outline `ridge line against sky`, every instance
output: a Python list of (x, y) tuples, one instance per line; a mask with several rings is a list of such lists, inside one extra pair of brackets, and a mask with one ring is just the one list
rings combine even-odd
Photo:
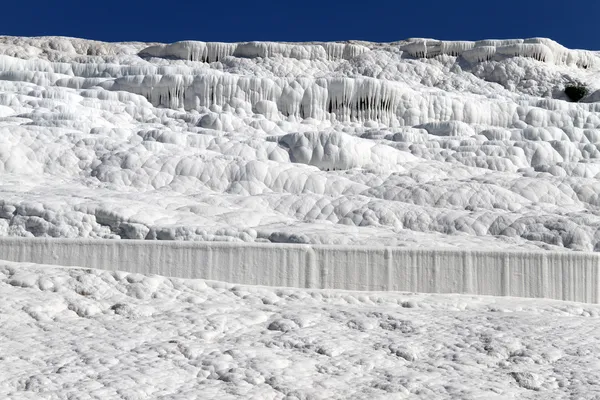
[(600, 2), (573, 0), (569, 2), (555, 0), (537, 1), (504, 0), (502, 4), (469, 0), (455, 2), (435, 1), (400, 2), (391, 0), (383, 0), (369, 3), (307, 0), (302, 2), (279, 2), (273, 1), (251, 2), (236, 0), (228, 2), (198, 2), (189, 4), (176, 0), (167, 3), (155, 0), (126, 2), (113, 0), (102, 2), (86, 2), (67, 0), (58, 4), (41, 0), (34, 0), (29, 2), (8, 2), (3, 5), (3, 20), (0, 30), (0, 35), (19, 36), (66, 36), (113, 42), (120, 41), (169, 42), (192, 40), (230, 42), (257, 41), (329, 41), (362, 40), (378, 42), (391, 42), (412, 37), (424, 37), (445, 40), (469, 40), (548, 37), (570, 48), (600, 50), (596, 28)]

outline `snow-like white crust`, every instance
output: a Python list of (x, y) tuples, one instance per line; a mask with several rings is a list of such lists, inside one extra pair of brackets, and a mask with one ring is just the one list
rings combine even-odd
[[(334, 43), (235, 43), (180, 42), (167, 45), (151, 43), (106, 43), (59, 37), (28, 38), (0, 37), (0, 235), (27, 236), (256, 241), (437, 246), (594, 250), (600, 248), (600, 186), (598, 182), (600, 133), (600, 59), (595, 52), (567, 49), (548, 39), (447, 42), (419, 38), (387, 44), (360, 42)], [(591, 94), (579, 103), (568, 102), (563, 89), (574, 82), (588, 85)]]
[(385, 399), (393, 398), (486, 399), (595, 398), (600, 371), (597, 367), (600, 338), (600, 306), (558, 301), (474, 296), (310, 290), (240, 286), (211, 281), (177, 279), (119, 272), (1, 262), (0, 267), (0, 397), (7, 399), (221, 399)]

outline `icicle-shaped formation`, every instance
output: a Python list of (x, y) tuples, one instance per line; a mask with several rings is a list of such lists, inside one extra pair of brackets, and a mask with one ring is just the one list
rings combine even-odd
[(211, 63), (229, 56), (249, 58), (282, 57), (303, 60), (350, 60), (368, 51), (397, 47), (414, 57), (429, 58), (440, 55), (463, 56), (470, 62), (488, 61), (495, 57), (502, 58), (520, 56), (560, 65), (571, 65), (586, 68), (598, 65), (597, 57), (594, 52), (568, 49), (549, 39), (543, 38), (469, 41), (442, 41), (431, 39), (415, 38), (389, 44), (381, 44), (365, 42), (349, 42), (345, 43), (331, 42), (293, 43), (261, 42), (226, 43), (193, 41), (184, 41), (168, 44), (120, 43), (104, 43), (72, 38), (54, 37), (27, 38), (0, 36), (0, 54), (26, 59), (33, 59), (53, 61), (76, 60), (83, 62), (93, 59), (103, 59), (107, 62), (117, 62), (120, 56), (137, 54), (144, 57), (154, 57)]
[(196, 109), (213, 105), (222, 106), (226, 104), (234, 107), (241, 102), (246, 103), (256, 112), (258, 104), (265, 101), (274, 103), (282, 117), (314, 118), (320, 120), (330, 117), (343, 121), (362, 120), (379, 120), (391, 123), (395, 118), (403, 90), (398, 84), (368, 78), (327, 78), (313, 79), (305, 78), (287, 79), (283, 78), (277, 79), (261, 78), (226, 74), (218, 75), (213, 74), (196, 76), (174, 75), (129, 76), (99, 84), (106, 89), (127, 91), (143, 95), (153, 104), (174, 108)]
[(593, 113), (597, 112), (600, 106), (596, 104), (583, 105), (588, 111), (581, 110), (576, 118), (565, 112), (558, 113), (550, 109), (538, 108), (542, 106), (552, 109), (552, 105), (536, 104), (519, 106), (515, 103), (492, 99), (455, 96), (442, 93), (422, 93), (407, 88), (397, 83), (369, 78), (262, 78), (228, 74), (192, 75), (147, 75), (129, 76), (101, 82), (97, 85), (109, 90), (125, 91), (145, 96), (153, 105), (190, 110), (228, 105), (234, 109), (241, 107), (247, 111), (266, 115), (275, 119), (291, 117), (324, 120), (336, 120), (341, 122), (374, 120), (391, 126), (404, 125), (412, 126), (434, 121), (460, 121), (472, 124), (482, 124), (508, 128), (520, 120), (531, 126), (544, 127), (559, 123), (564, 126), (573, 126), (583, 127), (587, 124), (596, 124)]
[(233, 54), (238, 44), (232, 43), (203, 42), (197, 41), (182, 41), (166, 45), (157, 45), (146, 48), (140, 52), (140, 56), (168, 58), (187, 60), (191, 61), (214, 62), (221, 60), (225, 57)]
[(465, 51), (461, 54), (463, 58), (465, 58), (468, 62), (472, 63), (488, 61), (494, 57), (496, 53), (496, 47), (492, 46), (478, 46)]
[(311, 44), (293, 44), (269, 42), (223, 43), (191, 41), (183, 41), (171, 44), (151, 46), (141, 51), (139, 56), (151, 57), (172, 58), (193, 61), (212, 62), (221, 60), (227, 56), (232, 56), (244, 58), (262, 58), (280, 56), (288, 58), (313, 60), (322, 59), (349, 59), (368, 51), (367, 47), (353, 44), (335, 43)]
[(410, 39), (399, 47), (414, 57), (421, 58), (431, 58), (439, 55), (462, 56), (471, 63), (492, 60), (495, 56), (502, 57), (526, 57), (533, 58), (539, 61), (562, 65), (574, 65), (578, 67), (585, 68), (598, 65), (598, 59), (593, 52), (581, 50), (570, 50), (549, 39), (543, 38), (534, 38), (530, 39), (496, 40), (486, 40), (471, 42), (440, 41), (429, 39)]
[[(415, 63), (404, 63), (397, 50), (419, 57), (447, 56), (460, 57), (471, 63), (522, 56), (569, 66), (597, 66), (597, 55), (592, 52), (569, 50), (548, 39), (461, 41), (438, 41), (430, 39), (411, 39), (393, 44), (353, 43), (295, 43), (252, 42), (235, 44), (191, 41), (146, 47), (139, 54), (149, 57), (177, 58), (154, 63), (122, 49), (126, 44), (103, 44), (109, 53), (126, 54), (126, 63), (106, 62), (102, 60), (60, 62), (42, 58), (26, 59), (1, 54), (9, 52), (0, 44), (0, 80), (26, 82), (40, 86), (59, 86), (78, 90), (89, 89), (85, 94), (91, 97), (108, 96), (94, 90), (100, 88), (112, 91), (126, 91), (144, 96), (152, 105), (180, 109), (201, 111), (212, 106), (228, 106), (234, 110), (241, 108), (247, 113), (261, 114), (272, 120), (289, 118), (346, 121), (375, 121), (392, 126), (417, 125), (434, 121), (456, 121), (510, 128), (518, 121), (537, 127), (549, 126), (559, 121), (565, 126), (596, 127), (598, 118), (583, 111), (574, 117), (532, 104), (509, 102), (477, 92), (475, 98), (455, 95), (452, 73), (441, 91), (437, 90), (434, 75), (425, 69), (434, 62), (424, 62), (415, 70), (406, 69)], [(38, 50), (80, 54), (86, 47), (85, 42), (74, 39), (34, 39), (43, 43)], [(520, 77), (491, 75), (477, 77), (502, 84), (510, 91), (515, 91), (508, 86)], [(377, 76), (380, 62), (386, 64), (383, 76)], [(418, 90), (413, 86), (417, 82), (432, 89)], [(246, 59), (259, 57), (264, 61), (254, 63)], [(439, 60), (449, 68), (453, 60)], [(581, 104), (580, 109), (590, 108), (594, 106)], [(596, 93), (585, 100), (599, 98)], [(214, 63), (229, 58), (227, 63)], [(485, 93), (496, 90), (486, 88)]]
[(204, 107), (229, 105), (234, 109), (241, 106), (255, 113), (269, 113), (270, 117), (285, 118), (291, 116), (299, 118), (313, 118), (318, 120), (359, 121), (373, 120), (390, 125), (415, 125), (434, 120), (451, 120), (508, 127), (518, 118), (516, 104), (486, 99), (468, 99), (416, 92), (397, 83), (368, 78), (321, 78), (317, 79), (303, 78), (288, 79), (284, 78), (272, 79), (227, 74), (196, 75), (172, 75), (130, 76), (100, 83), (101, 87), (110, 90), (121, 90), (142, 95), (155, 105), (172, 108), (197, 109)]
[[(208, 240), (285, 241), (320, 243), (405, 243), (405, 239), (462, 247), (498, 246), (600, 250), (600, 174), (600, 112), (597, 53), (568, 50), (548, 39), (448, 42), (420, 38), (387, 44), (360, 42), (334, 43), (221, 43), (183, 42), (170, 45), (113, 43), (101, 44), (66, 38), (0, 39), (0, 171), (6, 175), (0, 188), (0, 235)], [(584, 85), (593, 93), (577, 102), (568, 101), (564, 88), (571, 83)]]

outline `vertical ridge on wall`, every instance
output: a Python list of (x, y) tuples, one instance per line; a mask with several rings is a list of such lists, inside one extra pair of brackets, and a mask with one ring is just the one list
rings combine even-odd
[(472, 257), (465, 255), (463, 258), (463, 262), (462, 269), (463, 267), (462, 283), (463, 281), (462, 292), (465, 293), (470, 293), (468, 294), (474, 293), (473, 285), (472, 264)]
[(502, 269), (503, 269), (501, 277), (502, 285), (502, 296), (509, 296), (511, 292), (510, 270), (510, 261), (509, 256), (505, 254), (502, 258)]
[(385, 272), (386, 282), (383, 286), (383, 290), (389, 291), (390, 290), (397, 290), (397, 284), (393, 281), (395, 281), (393, 273), (393, 266), (391, 250), (389, 248), (385, 248), (384, 252), (385, 266)]
[(316, 256), (312, 248), (308, 248), (306, 260), (305, 273), (305, 288), (319, 288), (316, 277), (317, 275)]
[(596, 253), (572, 252), (541, 252), (415, 249), (393, 247), (341, 246), (245, 243), (124, 240), (31, 239), (0, 237), (0, 260), (115, 270), (179, 277), (226, 281), (231, 283), (309, 288), (382, 291), (387, 290), (434, 293), (464, 293), (480, 295), (540, 297), (595, 303), (600, 302), (600, 256)]

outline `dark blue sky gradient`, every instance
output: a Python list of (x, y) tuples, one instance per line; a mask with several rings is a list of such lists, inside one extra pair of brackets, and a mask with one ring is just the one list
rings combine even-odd
[(463, 1), (457, 0), (435, 1), (371, 0), (359, 2), (349, 1), (288, 0), (255, 2), (238, 0), (228, 1), (179, 0), (165, 1), (66, 0), (62, 1), (44, 0), (4, 1), (1, 8), (0, 34), (18, 36), (60, 35), (108, 41), (146, 41), (171, 42), (182, 40), (222, 41), (227, 42), (261, 40), (284, 41), (328, 41), (353, 39), (386, 42), (413, 37), (426, 37), (449, 40), (467, 40), (542, 37), (549, 37), (568, 47), (600, 50), (600, 31), (597, 27), (600, 13), (600, 2), (596, 0), (537, 0)]

